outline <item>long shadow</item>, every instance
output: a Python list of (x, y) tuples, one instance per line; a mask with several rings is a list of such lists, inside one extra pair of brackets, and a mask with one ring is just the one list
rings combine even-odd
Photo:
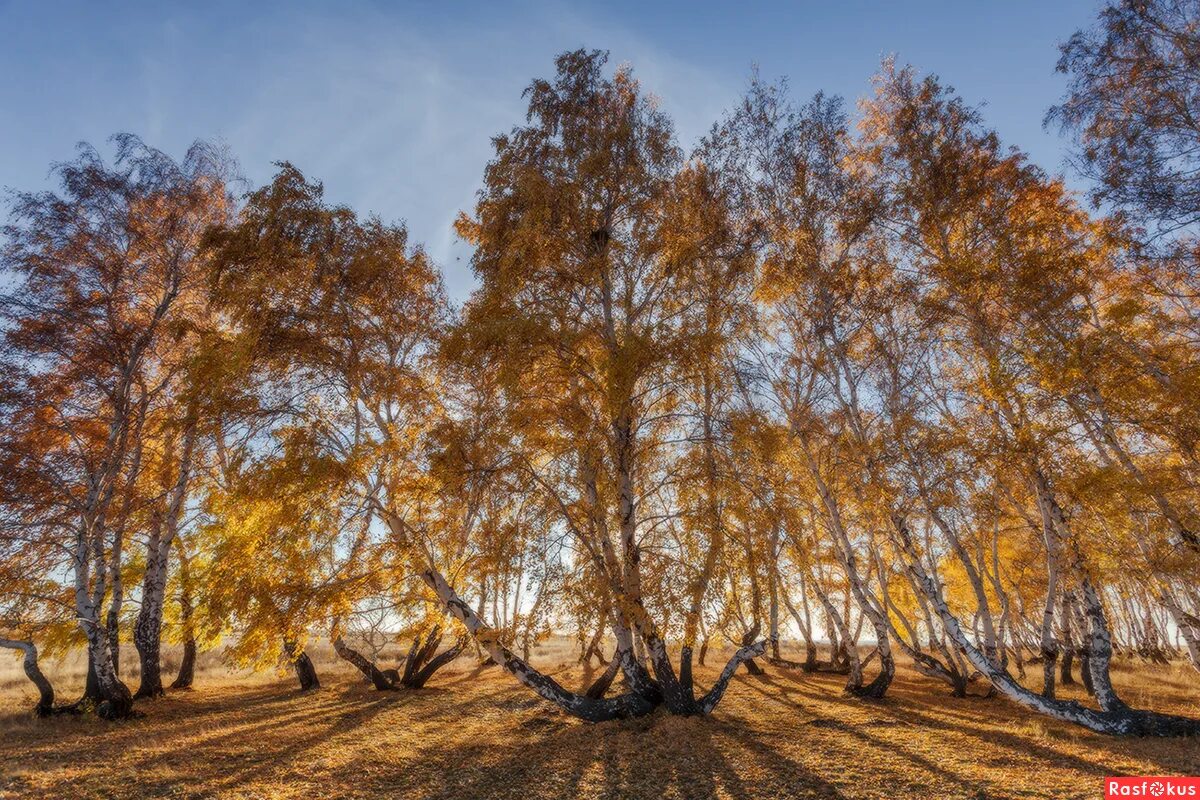
[[(917, 690), (902, 689), (888, 693), (892, 696), (869, 707), (895, 724), (911, 725), (925, 731), (940, 731), (968, 737), (984, 747), (1001, 747), (1016, 755), (1043, 762), (1048, 767), (1059, 769), (1065, 767), (1091, 775), (1103, 775), (1112, 771), (1103, 764), (1064, 752), (1059, 749), (1041, 744), (1037, 740), (1006, 731), (1002, 726), (1003, 720), (991, 715), (972, 715), (953, 709), (952, 705), (967, 702), (998, 703), (997, 707), (1011, 711), (1010, 721), (1025, 718), (1032, 720), (1045, 719), (1003, 698), (944, 698), (936, 707), (936, 716), (930, 716), (928, 698)], [(1090, 745), (1111, 754), (1108, 745), (1121, 741), (1071, 728), (1072, 732), (1087, 739)], [(835, 699), (797, 688), (798, 693), (819, 701), (829, 702)], [(1148, 759), (1167, 767), (1173, 766), (1169, 759), (1160, 760), (1148, 755)], [(951, 717), (955, 721), (948, 721), (941, 716)]]
[[(868, 721), (856, 724), (847, 723), (841, 720), (818, 717), (818, 721), (825, 723), (823, 727), (832, 729), (856, 739), (881, 752), (890, 752), (932, 775), (937, 775), (961, 787), (969, 788), (970, 784), (960, 775), (951, 771), (923, 756), (900, 747), (895, 743), (870, 735), (861, 729), (871, 729), (872, 722)], [(895, 717), (886, 698), (882, 701), (877, 700), (865, 701), (856, 699), (852, 702), (864, 708), (890, 716)], [(747, 729), (741, 729), (739, 735), (754, 740), (754, 735)], [(770, 685), (778, 686), (778, 682), (768, 676), (763, 676), (764, 682)], [(765, 696), (771, 697), (770, 693), (760, 687), (751, 687)], [(829, 702), (831, 698), (813, 698)], [(812, 696), (809, 692), (802, 693)]]
[[(836, 787), (775, 750), (767, 743), (754, 737), (730, 735), (729, 727), (709, 718), (675, 719), (661, 711), (644, 719), (593, 725), (563, 720), (543, 735), (528, 733), (513, 741), (472, 742), (450, 746), (435, 742), (356, 790), (423, 800), (480, 797), (566, 798), (584, 795), (617, 798), (656, 798), (674, 794), (688, 798), (790, 796), (842, 798)], [(750, 784), (740, 768), (748, 751), (771, 779)], [(360, 772), (353, 764), (349, 772)]]
[[(297, 695), (269, 687), (242, 695), (236, 692), (223, 695), (219, 701), (186, 708), (162, 708), (168, 713), (118, 726), (97, 720), (93, 724), (107, 727), (103, 735), (97, 737), (95, 727), (78, 731), (75, 736), (46, 743), (46, 750), (66, 744), (77, 759), (88, 761), (116, 753), (122, 754), (114, 765), (119, 771), (137, 775), (140, 788), (180, 789), (178, 778), (170, 777), (171, 765), (192, 766), (198, 761), (223, 764), (220, 776), (210, 784), (188, 779), (188, 790), (199, 789), (204, 797), (255, 778), (315, 745), (357, 729), (369, 723), (374, 716), (397, 705), (402, 693), (364, 696), (352, 691), (338, 694), (329, 689), (302, 697), (312, 703), (311, 708), (295, 709), (280, 706), (273, 697), (296, 701)], [(76, 778), (64, 779), (64, 783), (48, 787), (57, 796), (71, 796)], [(306, 731), (300, 737), (282, 743), (280, 738), (281, 725), (289, 731)], [(229, 760), (241, 756), (258, 763), (229, 765)], [(159, 734), (166, 723), (168, 736)], [(155, 770), (167, 772), (159, 778)], [(250, 741), (259, 746), (246, 747)]]
[[(352, 705), (334, 698), (332, 704), (327, 701), (304, 715), (299, 726), (294, 714), (286, 718), (289, 731), (301, 730), (306, 731), (287, 742), (281, 747), (272, 746), (265, 751), (256, 751), (253, 763), (228, 767), (208, 780), (187, 787), (206, 797), (219, 795), (222, 791), (237, 788), (277, 773), (281, 768), (293, 764), (305, 753), (319, 745), (326, 745), (339, 737), (367, 726), (377, 715), (396, 706), (395, 698), (387, 696), (392, 693), (380, 693), (380, 696), (362, 700)], [(208, 739), (188, 755), (210, 751), (223, 751), (222, 743), (235, 743), (241, 745), (235, 749), (244, 754), (248, 731), (240, 730)], [(175, 779), (165, 779), (152, 783), (147, 783), (144, 788), (175, 789), (177, 783)], [(150, 754), (139, 761), (142, 766), (149, 766), (159, 758), (158, 754)], [(264, 733), (274, 726), (260, 725), (255, 729)], [(273, 746), (279, 739), (270, 740)]]
[[(73, 752), (83, 756), (116, 750), (134, 749), (145, 741), (148, 733), (153, 729), (156, 744), (164, 742), (162, 730), (166, 722), (170, 722), (169, 739), (182, 741), (203, 731), (222, 726), (223, 718), (237, 718), (239, 729), (263, 720), (278, 720), (281, 703), (297, 699), (297, 692), (281, 692), (277, 686), (246, 692), (227, 692), (217, 697), (201, 696), (200, 702), (175, 703), (171, 697), (156, 702), (158, 708), (151, 708), (146, 717), (126, 722), (112, 723), (90, 717), (48, 721), (43, 740), (37, 744), (26, 743), (25, 751), (30, 753), (49, 752), (60, 749), (65, 745)], [(55, 736), (69, 726), (69, 734)], [(191, 695), (186, 699), (193, 700), (197, 695)]]

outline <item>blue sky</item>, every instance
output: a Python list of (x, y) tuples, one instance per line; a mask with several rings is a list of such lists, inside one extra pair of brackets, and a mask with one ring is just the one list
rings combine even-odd
[(1060, 172), (1067, 142), (1041, 125), (1044, 112), (1063, 92), (1063, 78), (1053, 72), (1059, 42), (1094, 19), (1098, 3), (1063, 0), (1032, 2), (899, 2), (688, 3), (582, 2), (450, 3), (344, 2), (72, 3), (0, 0), (0, 187), (43, 189), (50, 162), (69, 158), (80, 139), (99, 144), (116, 131), (130, 131), (177, 157), (194, 138), (220, 139), (230, 147), (255, 185), (271, 177), (274, 160), (286, 159), (325, 183), (329, 199), (407, 223), (411, 232), (443, 266), (451, 294), (461, 300), (472, 287), (465, 246), (455, 242), (450, 223), (460, 209), (469, 208), (490, 152), (489, 137), (523, 120), (522, 90), (533, 77), (550, 75), (554, 54), (579, 46), (611, 50), (613, 62), (627, 62), (674, 117), (683, 145), (690, 145), (738, 97), (755, 62), (767, 78), (787, 77), (797, 98), (822, 90), (854, 99), (869, 91), (869, 81), (885, 54), (940, 76), (973, 104), (982, 104), (987, 123), (1049, 170)]

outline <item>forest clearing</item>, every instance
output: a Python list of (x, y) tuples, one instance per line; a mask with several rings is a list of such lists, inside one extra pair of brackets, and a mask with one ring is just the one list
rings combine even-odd
[[(377, 694), (326, 647), (313, 658), (327, 682), (317, 695), (307, 695), (274, 673), (235, 676), (213, 659), (199, 667), (196, 689), (156, 701), (147, 714), (100, 740), (88, 736), (97, 719), (64, 716), (43, 724), (21, 713), (31, 700), (22, 677), (6, 672), (0, 679), (0, 798), (107, 798), (115, 785), (128, 798), (452, 798), (477, 797), (546, 800), (567, 797), (642, 800), (711, 797), (752, 800), (772, 798), (1096, 798), (1104, 776), (1200, 773), (1200, 748), (1188, 740), (1114, 739), (1036, 717), (997, 697), (957, 700), (926, 679), (904, 671), (885, 700), (864, 704), (840, 694), (840, 676), (771, 669), (767, 675), (736, 678), (716, 718), (683, 718), (667, 715), (590, 725), (577, 722), (512, 684), (499, 668), (481, 668), (468, 656), (447, 668), (438, 686), (407, 694)], [(1118, 665), (1114, 678), (1127, 696), (1165, 712), (1197, 714), (1200, 699), (1183, 665), (1154, 669), (1150, 687), (1144, 673)], [(535, 656), (539, 664), (566, 663), (550, 671), (566, 685), (586, 685), (593, 676), (572, 663), (571, 643), (554, 639)], [(1067, 696), (1085, 696), (1079, 686)]]
[(520, 90), (466, 201), (432, 238), (454, 237), (473, 283), (452, 293), (446, 264), (405, 223), (339, 201), (324, 181), (284, 158), (253, 181), (223, 141), (196, 138), (178, 158), (130, 132), (50, 163), (44, 185), (9, 190), (0, 244), (0, 785), (2, 796), (367, 797), (1125, 797), (1199, 789), (1200, 643), (1200, 0), (1112, 0), (1057, 48), (1062, 94), (1041, 119), (1068, 143), (1061, 172), (991, 128), (984, 107), (939, 76), (885, 55), (855, 101), (819, 89), (806, 97), (754, 66), (739, 93), (685, 140), (669, 104), (605, 49), (562, 49)]

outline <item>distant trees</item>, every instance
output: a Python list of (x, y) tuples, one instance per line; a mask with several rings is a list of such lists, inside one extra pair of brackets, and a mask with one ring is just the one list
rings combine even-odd
[[(130, 626), (140, 659), (139, 699), (163, 693), (158, 657), (163, 628), (188, 654), (175, 685), (189, 686), (196, 648), (224, 640), (226, 656), (241, 664), (290, 664), (303, 691), (321, 686), (307, 646), (319, 633), (377, 689), (419, 688), (458, 655), (472, 651), (569, 713), (591, 722), (650, 713), (711, 714), (739, 669), (825, 669), (845, 674), (850, 695), (883, 698), (904, 659), (956, 696), (999, 693), (1033, 710), (1109, 734), (1193, 734), (1198, 722), (1129, 708), (1114, 688), (1110, 666), (1118, 655), (1160, 664), (1185, 653), (1200, 668), (1197, 350), (1194, 219), (1189, 215), (1191, 66), (1191, 5), (1140, 3), (1108, 7), (1100, 31), (1077, 35), (1062, 53), (1072, 92), (1052, 116), (1083, 137), (1082, 163), (1097, 177), (1096, 198), (1127, 213), (1101, 217), (983, 125), (979, 114), (937, 79), (886, 63), (856, 115), (824, 94), (800, 104), (756, 75), (746, 95), (690, 153), (680, 148), (669, 119), (624, 66), (610, 72), (604, 52), (564, 52), (552, 77), (529, 85), (526, 122), (497, 137), (474, 209), (457, 220), (480, 285), (460, 309), (447, 300), (438, 269), (404, 228), (327, 202), (323, 187), (284, 161), (270, 183), (234, 201), (225, 156), (199, 144), (178, 164), (131, 137), (119, 137), (112, 166), (91, 149), (57, 169), (61, 192), (17, 196), (5, 235), (0, 460), (0, 646), (22, 651), (44, 714), (56, 709), (35, 657), (85, 640), (100, 711), (126, 717), (133, 706), (115, 654)], [(539, 638), (569, 625), (577, 630), (581, 659), (605, 666), (590, 686), (568, 688), (530, 661)], [(722, 640), (737, 649), (706, 690), (696, 689), (695, 666)], [(1060, 699), (1076, 668), (1095, 705)], [(792, 624), (804, 640), (804, 661), (791, 660), (781, 642)], [(387, 645), (409, 645), (388, 667)]]

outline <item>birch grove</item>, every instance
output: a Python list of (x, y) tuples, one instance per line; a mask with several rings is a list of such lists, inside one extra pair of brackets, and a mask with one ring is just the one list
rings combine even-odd
[[(806, 99), (754, 72), (743, 96), (690, 147), (630, 66), (611, 66), (605, 51), (568, 51), (524, 91), (525, 118), (495, 138), (475, 201), (454, 223), (477, 283), (467, 298), (449, 298), (439, 268), (406, 228), (331, 202), (320, 182), (284, 161), (267, 184), (247, 192), (228, 153), (199, 142), (178, 162), (127, 134), (54, 167), (55, 190), (14, 194), (0, 252), (0, 646), (19, 655), (39, 697), (35, 713), (151, 714), (164, 689), (163, 646), (185, 654), (172, 689), (191, 687), (197, 652), (216, 649), (233, 665), (289, 668), (305, 692), (329, 685), (309, 654), (324, 641), (377, 691), (419, 690), (458, 658), (497, 666), (561, 712), (592, 722), (651, 714), (712, 715), (733, 679), (778, 670), (844, 673), (846, 693), (865, 702), (887, 697), (896, 673), (910, 669), (956, 698), (976, 695), (1112, 735), (1196, 735), (1200, 721), (1132, 707), (1113, 685), (1112, 665), (1200, 664), (1200, 353), (1194, 160), (1200, 128), (1187, 112), (1200, 92), (1195, 4), (1117, 3), (1061, 49), (1070, 94), (1047, 117), (1079, 142), (1076, 161), (1096, 204), (987, 127), (982, 113), (939, 78), (887, 59), (857, 106), (821, 93)], [(90, 676), (84, 698), (63, 704), (38, 663), (83, 647)], [(536, 653), (556, 633), (577, 641), (579, 662), (600, 665), (589, 685), (565, 686)], [(136, 647), (138, 689), (120, 656), (122, 643)], [(1063, 685), (1083, 685), (1090, 701), (1063, 700)]]

